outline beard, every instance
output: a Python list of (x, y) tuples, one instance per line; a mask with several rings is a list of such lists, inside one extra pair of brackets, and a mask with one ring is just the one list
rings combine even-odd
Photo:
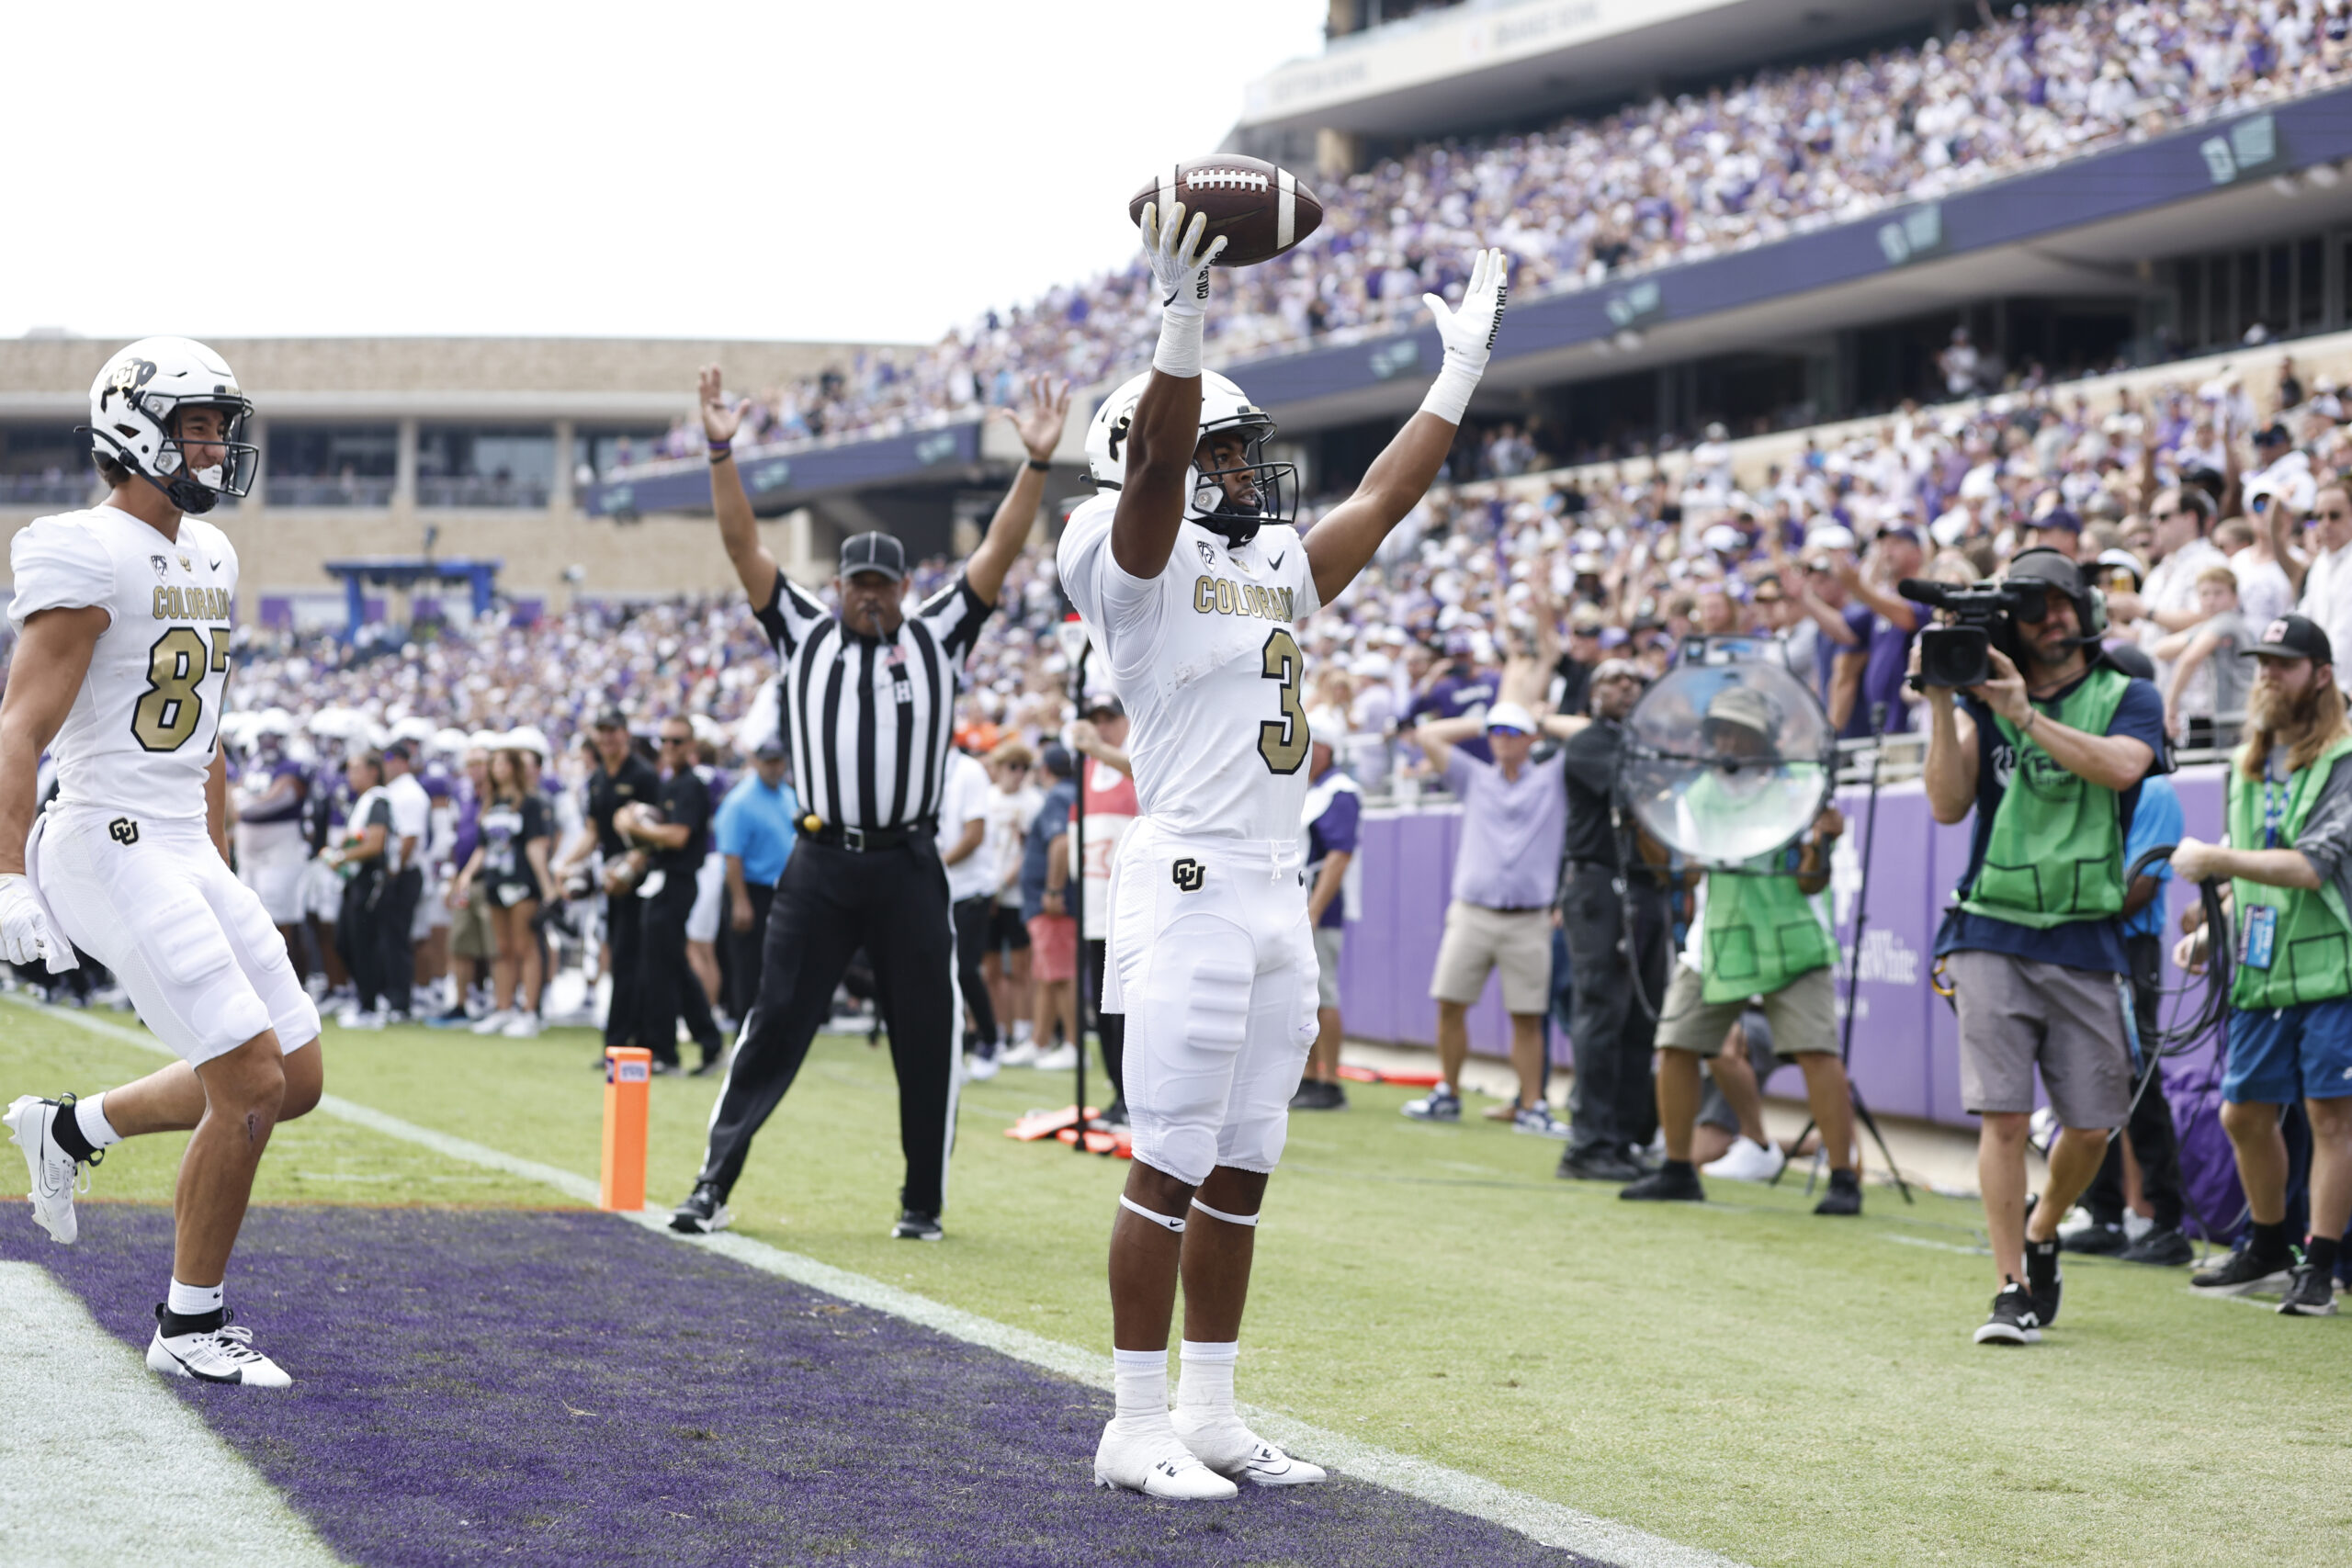
[(2297, 694), (2290, 694), (2269, 682), (2257, 682), (2249, 695), (2248, 714), (2257, 730), (2267, 737), (2307, 728), (2318, 716), (2322, 698), (2333, 691), (2332, 685), (2314, 682)]

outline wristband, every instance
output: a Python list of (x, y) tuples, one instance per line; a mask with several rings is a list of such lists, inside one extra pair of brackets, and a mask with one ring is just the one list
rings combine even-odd
[(1449, 355), (1420, 405), (1421, 410), (1457, 426), (1462, 423), (1470, 399), (1479, 381), (1483, 367), (1475, 369), (1458, 361)]
[(1163, 312), (1158, 344), (1152, 361), (1154, 370), (1181, 378), (1194, 378), (1202, 375), (1202, 347), (1205, 315), (1197, 306), (1170, 306)]
[(731, 456), (731, 440), (708, 443), (707, 451), (709, 461), (715, 463), (726, 459)]
[(1049, 472), (1052, 467), (1051, 461), (1044, 461), (1029, 458), (1024, 465), (1027, 469), (1041, 472)]

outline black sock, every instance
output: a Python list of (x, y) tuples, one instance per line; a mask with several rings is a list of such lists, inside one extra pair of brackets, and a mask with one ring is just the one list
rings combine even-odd
[(2057, 1280), (2059, 1244), (2055, 1239), (2045, 1242), (2037, 1242), (2028, 1238), (2024, 1248), (2029, 1290), (2037, 1296), (2046, 1295)]
[(216, 1332), (226, 1324), (225, 1309), (218, 1309), (207, 1314), (189, 1315), (175, 1314), (165, 1306), (158, 1309), (162, 1334), (168, 1338), (193, 1333)]
[(1833, 1169), (1829, 1176), (1829, 1181), (1832, 1188), (1848, 1189), (1858, 1187), (1859, 1181), (1858, 1173), (1850, 1169)]
[(2283, 1220), (2276, 1224), (2253, 1223), (2247, 1248), (2256, 1258), (2283, 1262), (2291, 1256), (2292, 1245)]
[(2304, 1262), (2316, 1269), (2323, 1278), (2332, 1279), (2336, 1268), (2340, 1248), (2340, 1239), (2312, 1235), (2304, 1242)]
[(1670, 1177), (1684, 1177), (1696, 1179), (1696, 1171), (1693, 1162), (1687, 1160), (1679, 1160), (1668, 1158), (1663, 1164), (1662, 1174)]
[(74, 1101), (69, 1097), (61, 1103), (59, 1110), (51, 1123), (51, 1136), (61, 1150), (78, 1161), (89, 1161), (96, 1151), (81, 1131)]

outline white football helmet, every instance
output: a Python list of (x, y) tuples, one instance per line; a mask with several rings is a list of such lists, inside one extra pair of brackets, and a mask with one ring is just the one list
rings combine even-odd
[[(1216, 372), (1204, 371), (1198, 443), (1204, 444), (1219, 434), (1238, 433), (1246, 442), (1243, 461), (1227, 468), (1203, 468), (1198, 446), (1188, 479), (1185, 514), (1238, 547), (1267, 523), (1290, 523), (1296, 513), (1297, 475), (1294, 465), (1263, 461), (1262, 445), (1276, 433), (1272, 417), (1250, 402), (1238, 385)], [(1153, 373), (1148, 371), (1121, 385), (1103, 402), (1090, 423), (1085, 446), (1090, 470), (1098, 489), (1118, 490), (1125, 479), (1125, 447), (1136, 406)], [(1228, 482), (1247, 475), (1244, 499), (1234, 498)]]
[[(181, 337), (151, 337), (128, 345), (107, 362), (90, 389), (90, 431), (94, 454), (109, 459), (156, 486), (183, 513), (202, 513), (210, 511), (221, 495), (247, 495), (259, 465), (259, 448), (241, 439), (254, 409), (226, 362), (204, 344)], [(176, 426), (178, 411), (190, 406), (221, 409), (227, 422), (218, 445), (225, 449), (225, 460), (196, 470), (186, 464)]]

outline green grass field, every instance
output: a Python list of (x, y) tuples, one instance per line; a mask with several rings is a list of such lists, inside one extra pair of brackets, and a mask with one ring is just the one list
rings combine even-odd
[[(1969, 1342), (1992, 1292), (1973, 1203), (1923, 1195), (1915, 1208), (1874, 1187), (1860, 1222), (1815, 1219), (1798, 1191), (1718, 1181), (1704, 1208), (1624, 1205), (1611, 1188), (1555, 1180), (1556, 1145), (1481, 1122), (1431, 1128), (1398, 1117), (1403, 1090), (1356, 1087), (1350, 1112), (1295, 1120), (1286, 1164), (1269, 1195), (1240, 1381), (1242, 1398), (1751, 1563), (2273, 1563), (2342, 1561), (2352, 1517), (2352, 1316), (2307, 1321), (2188, 1296), (2182, 1275), (2090, 1260), (2071, 1263), (2063, 1318), (2041, 1346), (2003, 1352)], [(763, 1137), (732, 1202), (742, 1233), (1088, 1349), (1108, 1348), (1102, 1252), (1124, 1166), (1001, 1135), (1024, 1108), (1067, 1102), (1068, 1078), (1015, 1070), (966, 1089), (943, 1246), (890, 1242), (899, 1168), (888, 1058), (857, 1041), (826, 1039)], [(589, 1033), (564, 1030), (525, 1043), (413, 1029), (349, 1036), (329, 1030), (329, 1091), (435, 1129), (593, 1177), (598, 1168), (602, 1086)], [(560, 1205), (551, 1190), (321, 1116), (279, 1129), (254, 1194), (262, 1203)], [(156, 1056), (12, 1007), (0, 1011), (0, 1094), (95, 1090), (152, 1069)], [(666, 1207), (689, 1187), (716, 1080), (654, 1083), (650, 1200)], [(119, 1145), (96, 1175), (96, 1200), (168, 1201), (180, 1138)]]

